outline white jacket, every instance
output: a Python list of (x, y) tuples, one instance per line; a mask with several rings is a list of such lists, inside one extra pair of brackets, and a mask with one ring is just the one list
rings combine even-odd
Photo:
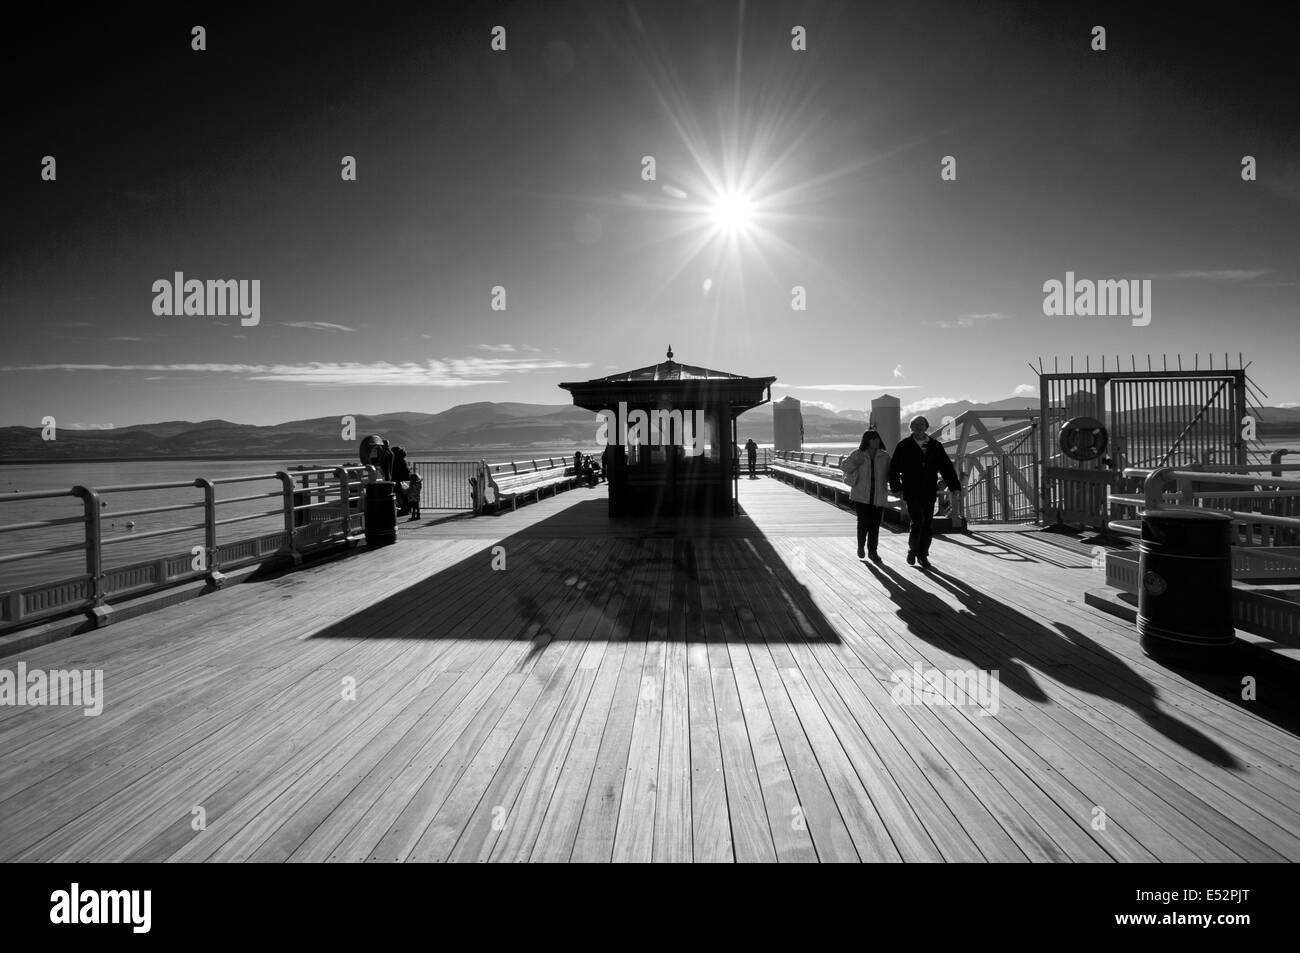
[[(888, 495), (888, 475), (890, 467), (890, 456), (883, 448), (877, 451), (873, 462), (869, 453), (861, 450), (855, 451), (844, 460), (841, 466), (845, 474), (845, 482), (852, 486), (850, 500), (865, 503), (870, 502), (877, 506), (885, 505)], [(869, 494), (874, 481), (874, 498)]]

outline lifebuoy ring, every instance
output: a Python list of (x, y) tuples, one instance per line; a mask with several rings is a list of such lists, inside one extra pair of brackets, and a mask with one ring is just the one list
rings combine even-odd
[(1070, 419), (1062, 426), (1058, 441), (1060, 448), (1065, 455), (1077, 461), (1088, 461), (1098, 459), (1106, 449), (1108, 442), (1107, 430), (1099, 420), (1091, 417), (1082, 416)]

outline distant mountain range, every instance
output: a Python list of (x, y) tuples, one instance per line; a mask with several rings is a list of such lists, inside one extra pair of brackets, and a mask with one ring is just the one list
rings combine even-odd
[[(40, 427), (0, 427), (0, 463), (67, 459), (238, 458), (294, 456), (354, 456), (357, 443), (342, 440), (342, 424), (339, 417), (323, 417), (265, 426), (235, 423), (223, 420), (158, 422), (98, 430), (58, 430), (55, 441), (42, 441)], [(593, 413), (568, 405), (479, 402), (460, 405), (436, 414), (407, 412), (355, 417), (355, 439), (377, 433), (414, 454), (431, 451), (593, 447), (597, 430)], [(806, 403), (802, 405), (805, 444), (857, 441), (866, 425), (869, 412), (857, 410), (832, 411)], [(982, 405), (961, 401), (929, 409), (925, 413), (933, 425), (970, 409), (1013, 410), (1038, 407), (1037, 397), (1014, 397)], [(1300, 408), (1264, 408), (1258, 430), (1261, 439), (1300, 435)], [(772, 404), (765, 404), (740, 416), (737, 431), (742, 444), (749, 436), (761, 443), (772, 442)]]

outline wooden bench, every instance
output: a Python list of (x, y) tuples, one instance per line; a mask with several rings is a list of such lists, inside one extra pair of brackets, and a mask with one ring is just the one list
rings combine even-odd
[(839, 466), (847, 455), (782, 451), (768, 465), (769, 471), (784, 482), (788, 482), (807, 491), (811, 487), (820, 499), (825, 491), (838, 506), (841, 496), (846, 502), (852, 489), (843, 481), (843, 472)]
[[(778, 479), (807, 491), (811, 488), (820, 500), (824, 496), (835, 504), (851, 508), (850, 500), (851, 488), (843, 482), (843, 472), (840, 466), (849, 454), (819, 453), (781, 451), (769, 464), (769, 472)], [(882, 505), (885, 511), (884, 518), (887, 522), (901, 524), (903, 520), (900, 501), (890, 495)], [(933, 525), (936, 534), (951, 530), (951, 523), (947, 516), (935, 516)]]
[(515, 461), (488, 465), (485, 470), (486, 484), (483, 489), (484, 504), (493, 506), (498, 509), (506, 502), (510, 503), (512, 509), (516, 509), (519, 499), (531, 496), (540, 500), (543, 491), (549, 489), (554, 493), (577, 484), (580, 478), (573, 472), (571, 459), (551, 457), (527, 461)]

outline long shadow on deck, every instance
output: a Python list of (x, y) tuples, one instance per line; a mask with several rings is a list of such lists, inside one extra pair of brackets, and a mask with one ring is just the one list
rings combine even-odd
[(1054, 679), (1075, 690), (1108, 699), (1127, 708), (1168, 739), (1219, 767), (1235, 769), (1243, 766), (1230, 752), (1199, 730), (1156, 708), (1156, 688), (1103, 646), (1069, 626), (1058, 624), (1058, 632), (1004, 603), (993, 600), (951, 575), (932, 569), (926, 574), (962, 603), (959, 610), (892, 568), (868, 564), (898, 607), (897, 615), (918, 638), (979, 668), (1000, 671), (999, 683), (1034, 703), (1047, 704), (1052, 700), (1034, 679), (1026, 665), (1049, 671)]
[[(312, 638), (512, 639), (530, 641), (538, 652), (553, 641), (571, 639), (676, 639), (756, 642), (774, 639), (838, 642), (840, 637), (780, 555), (748, 517), (662, 521), (610, 519), (603, 499), (578, 502), (501, 540), (489, 542), (472, 555), (320, 630)], [(763, 612), (768, 619), (779, 615), (787, 624), (761, 627), (753, 623)], [(383, 550), (362, 558), (382, 558)]]
[[(1193, 669), (1152, 660), (1151, 664), (1167, 668), (1178, 676), (1217, 696), (1224, 701), (1249, 712), (1293, 734), (1300, 735), (1300, 663), (1266, 645), (1250, 644), (1239, 641), (1234, 650), (1215, 662), (1214, 668)], [(1066, 568), (1085, 568), (1090, 562), (1089, 555), (1077, 549), (1062, 547), (1060, 560), (1034, 555), (1028, 561), (1044, 562)], [(987, 555), (981, 547), (948, 537), (936, 537), (936, 541), (960, 547), (964, 552)], [(1089, 649), (1096, 649), (1095, 644), (1068, 626), (1057, 623), (1057, 627), (1069, 638)], [(1255, 697), (1244, 703), (1242, 696), (1244, 678), (1249, 678), (1255, 690)], [(1118, 549), (1129, 548), (1129, 542), (1122, 540), (1108, 540), (1103, 548)], [(1100, 546), (1101, 542), (1088, 541), (1083, 545)], [(971, 538), (980, 538), (977, 531)], [(1071, 534), (1059, 533), (1068, 538)]]

